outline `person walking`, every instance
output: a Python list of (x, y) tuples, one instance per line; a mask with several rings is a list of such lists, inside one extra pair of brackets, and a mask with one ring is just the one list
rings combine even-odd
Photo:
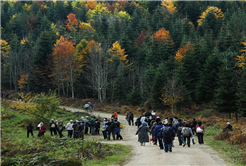
[(160, 134), (160, 139), (162, 139), (164, 144), (164, 150), (167, 154), (168, 151), (172, 152), (172, 142), (175, 136), (174, 132), (171, 126), (170, 127), (168, 123), (164, 123), (164, 127), (161, 129)]
[(58, 125), (59, 131), (59, 133), (58, 131), (60, 138), (64, 136), (63, 135), (62, 133), (65, 128), (65, 124), (64, 126), (62, 119)]
[(55, 122), (54, 123), (54, 119), (52, 119), (50, 123), (50, 128), (51, 136), (53, 136), (53, 131), (55, 136), (56, 135), (57, 135), (56, 129), (57, 131), (57, 126)]
[(113, 121), (116, 123), (115, 131), (116, 135), (116, 139), (118, 140), (118, 139), (122, 140), (123, 138), (120, 133), (120, 123), (116, 120)]
[(200, 144), (204, 144), (203, 140), (204, 132), (204, 124), (203, 126), (201, 121), (199, 121), (196, 126), (196, 131), (198, 138), (198, 143)]
[(145, 122), (142, 123), (142, 124), (138, 129), (136, 133), (137, 136), (138, 134), (138, 143), (139, 141), (141, 146), (145, 146), (145, 142), (149, 142), (149, 134), (148, 136), (149, 128), (147, 127), (147, 123)]
[(159, 129), (160, 131), (162, 127), (163, 128), (162, 122), (160, 122), (159, 121), (158, 126), (156, 126), (154, 130), (154, 134), (156, 141), (155, 145), (157, 145), (157, 142), (159, 142), (159, 146), (161, 150), (162, 149), (165, 148), (163, 146), (162, 139), (160, 139)]
[(96, 119), (94, 126), (95, 124), (95, 134), (98, 135), (99, 135), (100, 125), (101, 125), (98, 119)]
[(90, 110), (90, 112), (91, 114), (94, 107), (94, 105), (92, 103), (88, 102)]
[(44, 134), (46, 131), (46, 127), (43, 123), (42, 121), (41, 124), (41, 129), (40, 127), (38, 137), (44, 136)]
[(179, 143), (179, 146), (181, 146), (183, 142), (183, 136), (181, 132), (183, 127), (183, 123), (181, 121), (183, 120), (179, 119), (178, 120), (178, 124), (176, 125), (177, 131), (177, 135)]
[(29, 134), (30, 132), (33, 138), (34, 138), (33, 131), (33, 127), (30, 122), (29, 125), (27, 127), (27, 138), (29, 138)]
[(89, 105), (87, 102), (84, 106), (84, 108), (88, 113)]
[(129, 117), (129, 126), (131, 126), (131, 123), (133, 127), (134, 125), (134, 116), (132, 112), (129, 112), (130, 116)]
[(118, 120), (118, 115), (116, 110), (113, 114), (114, 119)]
[(68, 123), (67, 122), (66, 128), (68, 132), (68, 137), (70, 137), (71, 139), (73, 132), (73, 120), (69, 120), (71, 121)]
[(187, 140), (187, 144), (189, 148), (190, 146), (190, 138), (194, 136), (193, 135), (191, 127), (189, 123), (185, 123), (184, 127), (183, 127), (181, 132), (183, 135), (183, 146), (184, 148), (186, 144), (186, 140)]
[(108, 124), (108, 135), (107, 139), (110, 140), (110, 136), (112, 132), (113, 141), (114, 139), (115, 141), (115, 131), (116, 123), (114, 122), (114, 118), (111, 118), (111, 121), (106, 123), (107, 126)]
[(107, 127), (109, 126), (106, 125), (107, 121), (107, 118), (105, 118), (102, 125), (102, 131), (104, 139), (107, 139)]

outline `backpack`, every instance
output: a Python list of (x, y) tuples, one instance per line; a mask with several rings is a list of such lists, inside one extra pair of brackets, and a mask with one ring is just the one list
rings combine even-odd
[(202, 133), (203, 131), (203, 129), (202, 129), (198, 126), (196, 130), (197, 133)]
[(114, 123), (113, 121), (110, 126), (110, 129), (113, 130), (115, 129), (116, 125), (115, 121)]
[(165, 127), (162, 132), (164, 132), (161, 134), (165, 137), (172, 137), (172, 134), (170, 128)]
[(55, 128), (55, 124), (53, 123), (52, 122), (51, 128)]
[(122, 129), (123, 129), (123, 127), (122, 123), (120, 123), (119, 128)]
[(189, 137), (190, 135), (190, 133), (189, 128), (184, 128), (183, 132), (183, 136)]
[(152, 115), (152, 119), (156, 119), (156, 116), (154, 115)]

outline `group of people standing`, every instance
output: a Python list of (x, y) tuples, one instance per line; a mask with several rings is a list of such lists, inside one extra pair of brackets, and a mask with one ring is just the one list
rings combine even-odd
[[(155, 112), (150, 113), (148, 110), (144, 115), (137, 119), (136, 124), (138, 127), (136, 134), (137, 136), (138, 134), (138, 142), (139, 140), (141, 146), (145, 146), (145, 142), (153, 141), (154, 145), (160, 144), (159, 145), (160, 149), (164, 149), (165, 152), (172, 152), (172, 148), (174, 147), (173, 142), (173, 141), (176, 135), (178, 137), (179, 145), (185, 147), (186, 145), (190, 148), (190, 141), (192, 138), (192, 143), (195, 144), (194, 137), (194, 135), (198, 136), (198, 143), (203, 145), (204, 125), (202, 125), (201, 121), (196, 121), (194, 117), (192, 121), (193, 122), (189, 122), (185, 119), (182, 120), (175, 116), (174, 118), (169, 118), (167, 117), (163, 120), (162, 121), (158, 115), (156, 118)], [(151, 136), (151, 139), (149, 139), (149, 132)]]

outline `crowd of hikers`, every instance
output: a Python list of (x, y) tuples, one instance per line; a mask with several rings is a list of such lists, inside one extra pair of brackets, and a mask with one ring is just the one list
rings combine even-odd
[[(204, 131), (204, 126), (201, 121), (196, 122), (195, 118), (190, 122), (189, 122), (185, 119), (182, 120), (175, 116), (171, 118), (166, 117), (163, 121), (158, 115), (157, 117), (154, 111), (151, 112), (151, 114), (148, 110), (144, 115), (141, 116), (136, 120), (135, 125), (139, 127), (138, 128), (136, 134), (137, 136), (138, 134), (138, 142), (139, 140), (141, 146), (145, 146), (146, 141), (147, 142), (152, 141), (154, 145), (159, 145), (159, 149), (164, 149), (165, 152), (172, 152), (172, 148), (174, 147), (173, 142), (176, 135), (178, 138), (179, 146), (183, 146), (184, 147), (187, 145), (189, 148), (192, 140), (192, 143), (195, 144), (194, 137), (195, 134), (198, 138), (198, 142), (199, 144), (203, 144), (204, 143), (203, 139)], [(149, 137), (149, 132), (151, 136)]]
[[(84, 135), (99, 135), (100, 133), (100, 128), (104, 139), (110, 140), (110, 136), (112, 135), (113, 140), (117, 139), (123, 139), (123, 138), (120, 133), (120, 129), (123, 129), (123, 125), (119, 122), (118, 121), (118, 116), (117, 112), (114, 112), (110, 119), (105, 118), (101, 123), (95, 116), (87, 116), (79, 118), (75, 121), (71, 120), (66, 124), (64, 124), (62, 120), (60, 121), (52, 119), (49, 125), (49, 128), (51, 136), (55, 135), (59, 135), (60, 139), (64, 136), (62, 131), (67, 130), (67, 136), (68, 138), (79, 139), (84, 139)], [(46, 131), (46, 125), (42, 122), (40, 122), (35, 129), (39, 131), (38, 136), (39, 137), (43, 136)], [(31, 123), (27, 126), (27, 138), (29, 138), (29, 134), (31, 134), (33, 138), (34, 137), (33, 132), (33, 127)]]

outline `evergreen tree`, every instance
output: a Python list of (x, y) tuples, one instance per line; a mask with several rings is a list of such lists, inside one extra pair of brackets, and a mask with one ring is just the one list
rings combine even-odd
[(231, 112), (232, 114), (235, 110), (236, 112), (236, 103), (237, 99), (236, 95), (237, 85), (237, 81), (235, 77), (234, 68), (233, 70), (234, 65), (231, 64), (227, 56), (218, 74), (218, 83), (219, 87), (216, 91), (214, 99), (212, 103), (214, 108), (221, 112), (228, 113), (229, 117), (231, 117)]
[(239, 112), (242, 116), (246, 116), (246, 70), (244, 67), (241, 74), (241, 78), (238, 84), (237, 95), (236, 93), (238, 100), (236, 102), (237, 107)]
[(134, 87), (131, 92), (127, 95), (127, 101), (128, 101), (133, 105), (137, 105), (141, 104), (142, 100), (142, 98), (140, 90), (138, 88)]
[(33, 75), (32, 82), (34, 90), (37, 91), (47, 91), (50, 87), (51, 89), (51, 85), (50, 83), (51, 81), (49, 76), (51, 75), (50, 62), (49, 55), (52, 54), (53, 50), (53, 47), (56, 41), (56, 35), (51, 31), (44, 31), (44, 33), (43, 31), (38, 39), (37, 43), (37, 47), (38, 46), (36, 55), (35, 55), (33, 64), (35, 69), (36, 69)]
[(217, 81), (219, 69), (221, 67), (222, 63), (219, 56), (219, 52), (218, 49), (215, 49), (213, 54), (210, 55), (206, 61), (205, 66), (204, 64), (204, 69), (202, 73), (200, 81), (198, 82), (196, 94), (197, 102), (201, 103), (205, 103), (213, 101), (215, 90), (220, 87), (219, 86)]

